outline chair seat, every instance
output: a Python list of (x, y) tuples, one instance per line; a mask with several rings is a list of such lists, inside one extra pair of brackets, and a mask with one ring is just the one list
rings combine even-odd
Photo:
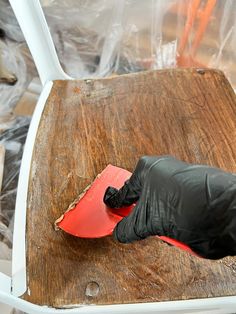
[(114, 242), (111, 237), (96, 239), (80, 239), (54, 229), (54, 222), (106, 166), (112, 164), (132, 171), (140, 156), (147, 155), (173, 155), (180, 159), (190, 162), (203, 163), (220, 167), (229, 171), (236, 171), (236, 100), (233, 90), (222, 72), (213, 70), (181, 69), (171, 69), (133, 74), (104, 79), (92, 80), (55, 81), (48, 99), (40, 122), (33, 152), (27, 202), (27, 292), (21, 297), (33, 303), (61, 308), (85, 304), (113, 304), (150, 302), (236, 295), (236, 275), (234, 270), (235, 258), (229, 258), (219, 261), (211, 261), (199, 258), (166, 244), (154, 237), (141, 241), (125, 245)]

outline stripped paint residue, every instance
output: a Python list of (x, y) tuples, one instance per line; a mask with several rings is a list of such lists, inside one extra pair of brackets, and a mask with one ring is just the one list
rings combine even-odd
[(81, 91), (81, 89), (77, 86), (76, 85), (73, 89), (73, 92), (77, 94), (79, 94)]

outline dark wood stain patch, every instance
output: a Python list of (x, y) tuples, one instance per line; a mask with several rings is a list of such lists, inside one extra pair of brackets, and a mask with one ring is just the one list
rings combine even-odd
[(230, 171), (236, 171), (236, 100), (232, 89), (222, 72), (207, 69), (204, 75), (195, 70), (175, 69), (134, 74), (107, 79), (76, 81), (55, 81), (41, 119), (33, 154), (28, 195), (27, 230), (27, 273), (30, 296), (26, 293), (23, 298), (37, 304), (47, 305), (56, 307), (73, 306), (80, 304), (112, 304), (161, 301), (236, 295), (235, 258), (229, 258), (225, 261), (210, 261), (197, 258), (165, 244), (153, 237), (142, 241), (127, 245), (116, 243), (110, 238), (87, 240), (73, 237), (61, 231), (54, 231), (53, 222), (66, 210), (68, 206), (95, 177), (110, 163), (132, 171), (140, 156), (170, 154), (190, 162), (204, 163), (220, 167)]

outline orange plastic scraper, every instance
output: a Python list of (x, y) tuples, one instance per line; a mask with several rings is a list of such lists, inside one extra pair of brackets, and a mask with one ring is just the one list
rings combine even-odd
[(108, 165), (87, 190), (79, 200), (75, 207), (67, 211), (62, 217), (57, 220), (56, 225), (68, 233), (78, 237), (87, 238), (97, 238), (106, 236), (112, 234), (113, 230), (118, 222), (125, 216), (129, 214), (133, 207), (133, 206), (126, 207), (119, 209), (111, 209), (107, 208), (103, 201), (104, 194), (108, 186), (111, 186), (119, 189), (123, 186), (124, 182), (130, 178), (131, 174), (129, 171), (110, 165)]

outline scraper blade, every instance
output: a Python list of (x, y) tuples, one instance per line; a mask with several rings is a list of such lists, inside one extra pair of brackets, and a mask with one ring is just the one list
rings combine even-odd
[(124, 182), (130, 178), (131, 174), (129, 171), (110, 165), (108, 165), (82, 196), (74, 208), (70, 209), (60, 218), (56, 222), (57, 227), (75, 236), (83, 238), (97, 238), (111, 235), (116, 225), (121, 219), (129, 214), (134, 206), (124, 207), (120, 209), (110, 209), (104, 204), (103, 199), (106, 190), (108, 186), (111, 186), (119, 189), (123, 186)]

